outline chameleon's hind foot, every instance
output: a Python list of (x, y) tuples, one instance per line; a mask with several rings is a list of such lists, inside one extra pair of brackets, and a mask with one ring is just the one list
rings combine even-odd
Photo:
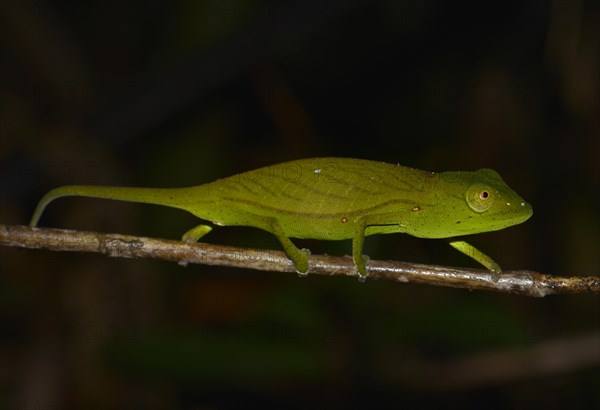
[(197, 242), (205, 235), (212, 231), (212, 227), (207, 225), (199, 225), (185, 232), (182, 237), (182, 241), (188, 243), (193, 243)]

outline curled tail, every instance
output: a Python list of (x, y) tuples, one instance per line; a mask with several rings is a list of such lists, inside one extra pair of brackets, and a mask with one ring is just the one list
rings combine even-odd
[(201, 186), (188, 188), (149, 188), (127, 187), (98, 186), (78, 185), (70, 185), (56, 188), (44, 195), (38, 204), (32, 217), (30, 222), (30, 226), (36, 226), (43, 212), (49, 203), (61, 197), (72, 196), (88, 197), (142, 203), (154, 204), (189, 210)]

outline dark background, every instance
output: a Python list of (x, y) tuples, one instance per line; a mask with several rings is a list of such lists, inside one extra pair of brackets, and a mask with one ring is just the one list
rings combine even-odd
[[(269, 1), (231, 0), (61, 2), (0, 0), (0, 223), (26, 225), (38, 200), (49, 189), (67, 183), (172, 187), (198, 184), (262, 166), (308, 156), (344, 156), (386, 161), (434, 171), (493, 168), (534, 207), (534, 217), (520, 226), (472, 237), (471, 242), (496, 259), (505, 269), (530, 269), (554, 275), (599, 275), (600, 101), (600, 3), (574, 1), (473, 2), (435, 1)], [(241, 407), (316, 408), (414, 407), (477, 408), (598, 408), (600, 404), (600, 297), (591, 295), (553, 296), (541, 299), (407, 284), (315, 277), (300, 280), (294, 275), (141, 260), (116, 260), (94, 255), (0, 248), (0, 409), (212, 409)], [(52, 204), (40, 223), (44, 226), (177, 238), (197, 222), (192, 216), (169, 208), (71, 197)], [(368, 238), (365, 252), (373, 258), (459, 266), (476, 266), (442, 241), (393, 235)], [(249, 228), (221, 228), (204, 239), (213, 243), (280, 249), (271, 235)], [(350, 242), (299, 241), (316, 253), (349, 254)]]

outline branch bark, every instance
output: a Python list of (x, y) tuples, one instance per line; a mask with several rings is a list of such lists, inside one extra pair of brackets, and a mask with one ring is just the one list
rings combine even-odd
[[(177, 262), (182, 265), (190, 263), (244, 268), (266, 271), (295, 272), (294, 266), (282, 251), (230, 247), (204, 243), (188, 244), (180, 241), (115, 234), (44, 228), (34, 228), (26, 226), (0, 224), (0, 245), (24, 248), (59, 251), (100, 253), (111, 257), (130, 258), (151, 258)], [(555, 277), (529, 270), (503, 271), (498, 281), (494, 281), (491, 272), (479, 269), (456, 268), (400, 262), (377, 261), (373, 260), (368, 263), (368, 278), (408, 283), (408, 282), (467, 289), (503, 292), (538, 297), (554, 294), (579, 293), (593, 293), (600, 294), (600, 277)], [(309, 259), (309, 274), (357, 277), (356, 270), (350, 257), (337, 257), (322, 255), (312, 255)]]

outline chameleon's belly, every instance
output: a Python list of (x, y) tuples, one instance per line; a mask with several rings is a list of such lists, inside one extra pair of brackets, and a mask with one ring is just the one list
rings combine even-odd
[[(280, 215), (267, 215), (263, 214), (254, 216), (266, 217), (271, 221), (275, 221), (283, 231), (286, 236), (290, 238), (328, 240), (341, 240), (354, 238), (356, 226), (353, 220), (356, 216), (333, 216), (329, 217), (323, 216), (317, 218), (294, 214)], [(273, 226), (264, 223), (265, 219), (253, 217), (249, 218), (247, 213), (237, 212), (222, 212), (217, 220), (213, 220), (213, 223), (224, 226), (250, 226), (271, 231)], [(382, 234), (402, 232), (405, 231), (397, 224), (388, 224), (390, 225), (367, 226), (364, 233), (367, 236), (375, 234)]]
[(353, 237), (353, 224), (346, 218), (321, 218), (317, 219), (301, 218), (279, 218), (278, 221), (286, 236), (292, 238), (328, 240), (336, 240), (349, 239)]
[(273, 212), (265, 207), (250, 206), (242, 201), (235, 201), (219, 199), (214, 201), (207, 202), (193, 212), (198, 217), (219, 226), (249, 226), (270, 231), (274, 230), (272, 224), (277, 223), (287, 237), (294, 238), (328, 240), (339, 240), (352, 238), (354, 229), (350, 217), (334, 215), (308, 215), (297, 212), (288, 211), (285, 213)]
[[(337, 240), (352, 239), (355, 234), (355, 225), (349, 222), (341, 222), (338, 220), (322, 220), (320, 221), (308, 220), (302, 221), (295, 221), (289, 224), (287, 223), (282, 224), (282, 228), (288, 237), (292, 238), (307, 239), (332, 240)], [(400, 233), (404, 231), (399, 225), (395, 224), (388, 225), (366, 226), (364, 234), (367, 236), (378, 234)]]
[[(312, 220), (307, 220), (293, 221), (290, 223), (285, 223), (281, 224), (284, 231), (288, 237), (292, 238), (309, 239), (332, 240), (340, 240), (353, 238), (355, 234), (355, 226), (351, 221), (345, 222), (335, 219), (330, 220), (322, 220), (318, 221)], [(365, 228), (364, 236), (368, 236), (376, 234), (385, 234), (406, 232), (399, 224), (390, 224), (388, 225), (372, 225)]]

